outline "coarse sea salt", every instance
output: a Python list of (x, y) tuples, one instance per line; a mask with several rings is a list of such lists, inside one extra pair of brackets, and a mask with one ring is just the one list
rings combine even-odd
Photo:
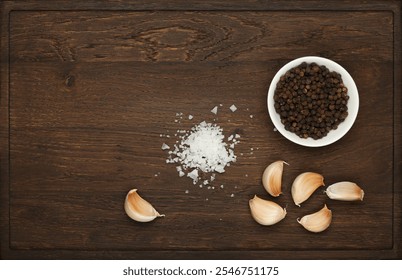
[(211, 111), (212, 113), (216, 115), (218, 110), (218, 106), (215, 106)]
[(234, 140), (241, 137), (237, 134), (231, 137), (229, 146), (225, 141), (225, 138), (223, 134), (223, 129), (217, 125), (203, 121), (199, 124), (191, 128), (190, 131), (185, 131), (185, 134), (179, 136), (180, 141), (168, 152), (171, 154), (172, 158), (168, 159), (166, 163), (175, 163), (181, 165), (176, 167), (180, 177), (184, 176), (186, 174), (193, 182), (195, 184), (200, 181), (203, 176), (199, 173), (212, 173), (210, 181), (206, 180), (203, 181), (204, 186), (215, 179), (215, 173), (221, 173), (225, 172), (225, 167), (230, 166), (230, 163), (236, 161), (236, 156), (234, 152), (234, 147), (240, 141)]
[(171, 148), (165, 143), (163, 143), (161, 149), (163, 150), (167, 150)]

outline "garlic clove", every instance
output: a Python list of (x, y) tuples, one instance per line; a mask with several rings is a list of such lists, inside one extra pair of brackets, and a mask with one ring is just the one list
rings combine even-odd
[(321, 232), (325, 230), (330, 226), (332, 219), (332, 211), (328, 209), (326, 205), (324, 205), (324, 207), (320, 210), (319, 211), (312, 214), (308, 215), (305, 216), (300, 219), (299, 218), (297, 219), (298, 223), (302, 225), (308, 231), (316, 233)]
[(124, 206), (125, 211), (130, 218), (136, 221), (141, 222), (149, 222), (153, 220), (158, 217), (166, 216), (158, 213), (150, 203), (145, 200), (137, 193), (137, 189), (130, 190), (126, 196)]
[(297, 176), (292, 185), (291, 193), (294, 201), (296, 205), (300, 207), (300, 204), (308, 199), (314, 192), (318, 188), (325, 185), (323, 176), (320, 174), (312, 172), (306, 172)]
[(254, 198), (249, 200), (249, 206), (251, 211), (251, 215), (257, 223), (267, 226), (275, 224), (285, 218), (286, 214), (286, 210), (276, 203), (271, 201), (265, 200), (260, 198), (255, 195)]
[(356, 184), (352, 182), (344, 181), (343, 182), (339, 182), (331, 185), (327, 188), (325, 192), (329, 198), (334, 200), (351, 201), (361, 200), (362, 202), (364, 195), (364, 191)]
[(283, 165), (285, 164), (289, 164), (284, 161), (280, 160), (274, 162), (267, 166), (263, 173), (262, 180), (263, 185), (266, 190), (271, 196), (275, 197), (279, 196), (282, 192), (281, 191), (282, 181)]

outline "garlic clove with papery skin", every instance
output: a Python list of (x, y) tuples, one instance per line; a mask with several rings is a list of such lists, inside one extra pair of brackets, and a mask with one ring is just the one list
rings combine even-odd
[(324, 186), (324, 177), (320, 174), (312, 172), (306, 172), (297, 176), (292, 185), (291, 192), (293, 199), (295, 204), (300, 207), (300, 204), (308, 199), (312, 195), (315, 190), (321, 186)]
[(267, 226), (275, 224), (284, 219), (287, 213), (286, 210), (276, 203), (271, 201), (265, 200), (260, 198), (255, 195), (254, 198), (249, 200), (249, 205), (252, 216), (256, 222), (262, 225)]
[(300, 224), (308, 231), (316, 233), (321, 232), (325, 230), (330, 226), (332, 219), (332, 211), (328, 209), (326, 205), (324, 205), (324, 207), (320, 210), (319, 211), (309, 215), (303, 216), (300, 220), (298, 217), (297, 222)]
[(125, 211), (130, 218), (136, 221), (141, 222), (149, 222), (153, 220), (158, 217), (162, 217), (166, 215), (159, 214), (151, 204), (140, 196), (137, 192), (137, 189), (131, 189), (126, 196), (124, 206)]
[(282, 186), (282, 181), (283, 165), (285, 164), (289, 165), (285, 161), (279, 160), (274, 162), (267, 166), (263, 173), (262, 179), (262, 183), (267, 192), (272, 196), (275, 197), (279, 196), (282, 192), (281, 190)]
[(364, 197), (364, 191), (356, 184), (352, 182), (344, 181), (343, 182), (339, 182), (331, 185), (325, 190), (325, 192), (329, 198), (334, 200), (351, 201), (361, 200), (362, 201)]

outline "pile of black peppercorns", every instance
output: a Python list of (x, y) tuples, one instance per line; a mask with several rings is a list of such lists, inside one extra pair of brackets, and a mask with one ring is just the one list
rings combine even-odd
[(347, 103), (349, 98), (348, 94), (348, 90), (345, 86), (339, 73), (329, 71), (325, 66), (320, 66), (315, 63), (310, 64), (303, 62), (302, 64), (289, 70), (282, 76), (277, 84), (274, 96), (274, 105), (276, 112), (280, 115), (281, 121), (286, 130), (294, 133), (302, 138), (308, 138), (319, 139), (324, 137), (332, 130), (336, 129), (340, 123), (344, 121), (348, 115)]

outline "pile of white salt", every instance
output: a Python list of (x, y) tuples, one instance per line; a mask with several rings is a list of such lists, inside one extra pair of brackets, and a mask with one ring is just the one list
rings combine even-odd
[[(186, 176), (192, 179), (194, 185), (202, 179), (204, 179), (200, 187), (207, 185), (215, 179), (216, 173), (221, 173), (225, 172), (225, 168), (231, 163), (236, 161), (236, 156), (234, 152), (235, 145), (239, 143), (240, 134), (232, 134), (225, 140), (222, 128), (215, 124), (203, 121), (189, 130), (177, 130), (179, 139), (172, 149), (164, 142), (161, 149), (168, 150), (169, 156), (166, 162), (176, 164), (176, 169), (180, 177)], [(234, 104), (230, 109), (234, 112)]]

